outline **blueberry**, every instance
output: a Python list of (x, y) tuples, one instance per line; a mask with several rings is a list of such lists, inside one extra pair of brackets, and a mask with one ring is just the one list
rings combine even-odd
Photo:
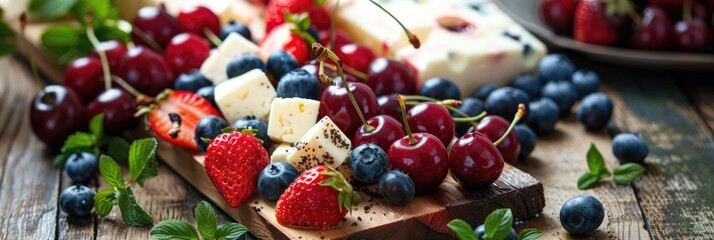
[(216, 102), (215, 103), (214, 86), (206, 86), (197, 90), (196, 93), (199, 96), (204, 98), (210, 102), (213, 107), (220, 111), (220, 110)]
[(267, 60), (266, 67), (269, 74), (276, 80), (280, 80), (284, 75), (293, 70), (299, 68), (299, 65), (296, 59), (291, 55), (285, 51), (279, 50), (271, 53)]
[[(481, 100), (474, 98), (467, 98), (462, 100), (462, 104), (458, 109), (470, 116), (476, 116), (483, 112), (485, 108)], [(459, 137), (465, 134), (469, 128), (473, 126), (471, 123), (456, 123), (456, 132)], [(452, 112), (452, 116), (457, 117), (462, 117), (462, 116)]]
[(259, 69), (265, 72), (265, 65), (261, 59), (257, 55), (253, 54), (242, 54), (230, 60), (227, 66), (226, 71), (228, 78), (236, 77), (255, 69)]
[(565, 202), (560, 211), (560, 222), (564, 229), (572, 235), (580, 236), (589, 235), (595, 232), (602, 222), (604, 218), (604, 208), (601, 202), (591, 195), (583, 194), (571, 198)]
[(67, 188), (60, 193), (59, 203), (61, 210), (67, 214), (72, 217), (85, 217), (90, 215), (92, 210), (94, 206), (94, 200), (95, 192), (88, 187), (80, 185), (75, 185)]
[(460, 91), (458, 87), (455, 83), (450, 80), (443, 78), (437, 78), (439, 77), (429, 79), (423, 82), (418, 94), (420, 95), (429, 97), (441, 100), (448, 99), (453, 99), (460, 100), (461, 98)]
[(69, 155), (66, 161), (65, 170), (70, 178), (76, 182), (85, 183), (91, 179), (96, 175), (98, 168), (98, 161), (97, 157), (93, 154), (88, 152), (77, 152)]
[(277, 85), (277, 96), (281, 98), (288, 98), (295, 97), (308, 99), (319, 100), (321, 89), (319, 80), (313, 75), (303, 69), (295, 69), (284, 75), (279, 81)]
[(594, 131), (602, 130), (610, 120), (612, 115), (613, 105), (608, 95), (600, 92), (596, 92), (588, 95), (583, 99), (578, 107), (576, 114), (577, 115), (577, 119), (585, 125), (587, 130)]
[(202, 138), (212, 139), (216, 137), (221, 134), (224, 128), (228, 127), (228, 123), (224, 119), (217, 116), (209, 115), (201, 119), (196, 126), (194, 139), (198, 146), (201, 151), (206, 152), (209, 143), (203, 142)]
[(266, 150), (270, 149), (272, 142), (270, 138), (267, 133), (268, 125), (264, 120), (255, 118), (254, 116), (248, 116), (237, 120), (232, 124), (232, 128), (240, 128), (257, 129), (258, 133), (254, 136), (261, 140), (262, 140), (262, 145)]
[(176, 90), (183, 90), (187, 91), (196, 92), (200, 89), (207, 86), (211, 86), (214, 84), (210, 81), (197, 70), (195, 69), (188, 72), (180, 74), (175, 81), (173, 89)]
[(481, 85), (478, 89), (477, 87), (476, 91), (472, 94), (472, 97), (485, 101), (491, 93), (492, 92), (499, 88), (500, 88), (500, 86), (495, 84), (489, 83)]
[(275, 162), (266, 166), (260, 173), (257, 184), (257, 188), (259, 193), (268, 200), (273, 202), (277, 201), (282, 194), (299, 175), (296, 169), (288, 163), (284, 162)]
[(573, 105), (577, 100), (577, 94), (572, 84), (568, 81), (551, 81), (546, 83), (541, 92), (541, 97), (549, 98), (555, 101), (558, 105), (560, 110), (560, 114), (564, 115), (570, 112), (570, 110)]
[(527, 159), (534, 149), (536, 145), (536, 137), (535, 132), (525, 125), (516, 125), (514, 130), (516, 131), (519, 138), (520, 145), (521, 147), (519, 155), (519, 160), (523, 160)]
[(613, 139), (612, 146), (612, 150), (614, 154), (621, 163), (643, 163), (645, 158), (648, 154), (649, 149), (647, 143), (640, 137), (632, 133), (620, 133)]
[(554, 131), (555, 125), (557, 123), (560, 110), (559, 106), (552, 99), (546, 98), (542, 98), (537, 100), (532, 101), (528, 104), (529, 106), (529, 111), (526, 117), (526, 124), (539, 135), (545, 135), (549, 134)]
[(571, 60), (566, 56), (562, 54), (549, 54), (541, 59), (538, 65), (538, 71), (540, 79), (542, 84), (551, 81), (570, 80), (571, 76), (575, 71), (575, 67)]
[(378, 187), (378, 191), (381, 196), (389, 203), (393, 205), (403, 205), (409, 202), (414, 198), (415, 192), (415, 187), (413, 182), (409, 176), (398, 170), (394, 170), (385, 173), (379, 178)]
[(377, 182), (382, 174), (387, 171), (388, 159), (385, 151), (374, 143), (367, 143), (357, 147), (350, 153), (348, 162), (350, 171), (355, 179), (361, 182), (361, 183), (372, 184)]
[(230, 21), (221, 28), (221, 34), (220, 36), (221, 40), (225, 40), (231, 32), (232, 33), (237, 33), (239, 34), (246, 39), (251, 40), (252, 38), (251, 32), (249, 28), (243, 24), (235, 21)]
[(596, 92), (599, 86), (601, 81), (600, 76), (596, 73), (592, 71), (585, 69), (581, 69), (572, 74), (572, 82), (578, 94), (578, 98), (582, 98), (588, 95), (588, 94)]
[[(485, 238), (486, 233), (485, 232), (485, 226), (486, 225), (482, 224), (480, 225), (474, 229), (474, 233), (477, 237), (477, 239), (481, 240)], [(509, 233), (504, 240), (517, 240), (518, 238), (517, 234), (513, 228), (512, 227)]]
[(537, 76), (532, 74), (520, 74), (513, 78), (510, 83), (510, 86), (522, 90), (532, 98), (540, 97), (540, 92), (542, 87), (541, 83)]
[(529, 102), (530, 97), (523, 91), (519, 89), (511, 87), (503, 87), (491, 92), (486, 101), (485, 107), (487, 112), (492, 115), (497, 115), (502, 117), (510, 121), (514, 116), (518, 109), (518, 105), (521, 103), (525, 103), (527, 112), (529, 107), (527, 103)]

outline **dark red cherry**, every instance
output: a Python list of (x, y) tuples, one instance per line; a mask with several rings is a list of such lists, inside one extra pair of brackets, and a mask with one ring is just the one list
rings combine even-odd
[(391, 116), (385, 115), (377, 115), (367, 120), (367, 124), (375, 128), (371, 131), (368, 131), (363, 125), (357, 130), (352, 140), (352, 145), (355, 147), (368, 143), (373, 143), (375, 144), (384, 150), (389, 150), (390, 146), (397, 140), (405, 136), (405, 131), (401, 123)]
[(104, 113), (104, 118), (103, 122), (105, 131), (112, 133), (119, 133), (124, 130), (132, 128), (136, 126), (138, 122), (138, 118), (134, 117), (134, 113), (136, 110), (136, 104), (133, 98), (129, 94), (122, 90), (117, 88), (112, 88), (103, 92), (89, 104), (87, 108), (90, 118), (96, 116), (97, 114)]
[[(487, 136), (490, 141), (493, 142), (497, 141), (507, 130), (510, 124), (507, 120), (499, 116), (490, 115), (484, 118), (480, 121), (476, 128), (477, 131)], [(515, 164), (518, 160), (518, 155), (520, 151), (520, 142), (516, 131), (511, 131), (505, 140), (500, 143), (497, 147), (502, 156), (504, 161), (510, 164)], [(473, 127), (467, 131), (468, 132), (473, 132)]]
[(182, 29), (187, 32), (195, 34), (201, 36), (205, 36), (204, 29), (208, 29), (216, 35), (220, 34), (220, 21), (217, 15), (207, 8), (203, 6), (197, 6), (184, 9), (179, 12), (177, 19)]
[(60, 147), (68, 136), (87, 127), (87, 116), (85, 107), (77, 94), (71, 89), (61, 85), (48, 85), (41, 89), (35, 96), (30, 108), (30, 115), (31, 127), (37, 138), (50, 147)]
[(147, 48), (139, 46), (128, 51), (118, 75), (140, 92), (149, 96), (154, 96), (173, 85), (174, 78), (170, 69), (162, 56)]
[[(133, 21), (134, 26), (144, 33), (146, 37), (154, 40), (160, 47), (164, 47), (174, 36), (182, 32), (180, 25), (173, 17), (158, 7), (146, 6), (139, 9)], [(132, 39), (135, 44), (147, 45), (142, 38), (132, 32)]]
[(449, 153), (449, 164), (452, 176), (458, 182), (466, 189), (476, 189), (485, 187), (496, 181), (502, 173), (504, 165), (504, 160), (501, 154), (488, 137), (477, 131), (471, 131), (456, 140)]
[[(342, 131), (348, 136), (354, 136), (356, 130), (362, 123), (345, 90), (341, 85), (339, 86), (329, 86), (322, 94), (320, 98), (320, 119), (323, 116), (329, 116)], [(349, 86), (351, 91), (365, 118), (370, 118), (377, 115), (377, 104), (376, 97), (372, 91), (366, 84), (349, 82)]]
[[(334, 43), (336, 45), (332, 47), (332, 49), (336, 49), (344, 45), (351, 44), (352, 42), (348, 36), (347, 38), (347, 34), (341, 30), (336, 30), (335, 32), (334, 39)], [(328, 30), (318, 31), (319, 40), (322, 46), (329, 46), (330, 38), (330, 31)]]
[(388, 150), (389, 168), (391, 170), (398, 169), (409, 175), (415, 184), (415, 188), (418, 193), (422, 193), (435, 190), (444, 180), (448, 172), (448, 159), (447, 152), (444, 146), (438, 138), (428, 133), (415, 133), (413, 136), (417, 143), (411, 145), (408, 135), (394, 142)]
[[(379, 110), (378, 111), (380, 115), (387, 115), (392, 117), (396, 119), (401, 119), (402, 115), (401, 114), (401, 109), (399, 103), (397, 99), (398, 94), (392, 94), (388, 95), (379, 96), (377, 100), (378, 102), (378, 106)], [(406, 105), (406, 110), (411, 109), (411, 105)]]
[(705, 22), (700, 19), (693, 19), (690, 22), (682, 21), (677, 22), (674, 27), (675, 31), (674, 38), (675, 47), (678, 51), (693, 52), (705, 52), (709, 50), (709, 46), (711, 43), (712, 34)]
[(398, 61), (385, 58), (378, 58), (370, 63), (367, 79), (365, 83), (371, 87), (377, 95), (385, 95), (394, 93), (399, 94), (412, 95), (415, 91), (416, 79), (408, 66)]
[(368, 48), (362, 45), (358, 44), (348, 44), (335, 48), (334, 53), (339, 57), (343, 64), (353, 68), (365, 74), (369, 69), (369, 65), (375, 58), (375, 54)]
[(409, 123), (413, 132), (422, 132), (429, 133), (439, 138), (444, 146), (448, 146), (455, 136), (455, 124), (447, 108), (439, 104), (431, 102), (423, 102), (414, 106), (408, 111), (407, 116)]
[(167, 46), (164, 55), (166, 62), (173, 71), (173, 74), (177, 76), (193, 69), (199, 69), (204, 61), (207, 59), (210, 53), (210, 47), (200, 36), (190, 33), (183, 33), (175, 36)]
[(649, 50), (663, 50), (669, 48), (671, 41), (673, 31), (672, 26), (666, 13), (660, 8), (656, 6), (649, 6), (644, 9), (641, 23), (635, 25), (631, 38), (631, 43), (634, 48)]
[(64, 77), (64, 85), (73, 90), (80, 98), (84, 103), (88, 103), (97, 96), (100, 92), (104, 90), (104, 82), (102, 68), (100, 60), (98, 58), (90, 57), (82, 57), (71, 62), (67, 67)]
[(577, 0), (542, 0), (539, 6), (539, 13), (541, 18), (546, 24), (548, 26), (556, 32), (556, 33), (568, 35), (572, 33), (573, 29), (573, 19), (575, 11)]
[[(104, 51), (107, 56), (107, 59), (110, 67), (110, 71), (115, 74), (119, 71), (122, 61), (125, 56), (127, 51), (128, 51), (126, 45), (122, 42), (115, 40), (111, 40), (109, 41), (101, 42), (99, 46)], [(99, 55), (96, 49), (93, 49), (90, 55), (95, 58), (100, 59)]]

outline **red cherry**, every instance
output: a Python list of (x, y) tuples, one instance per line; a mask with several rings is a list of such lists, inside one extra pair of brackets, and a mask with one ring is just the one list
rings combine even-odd
[[(334, 40), (334, 44), (333, 49), (336, 49), (344, 45), (351, 44), (352, 42), (345, 32), (344, 32), (340, 30), (335, 30)], [(327, 47), (329, 45), (330, 39), (330, 31), (328, 30), (323, 30), (318, 32), (319, 40), (321, 44), (322, 45)]]
[(183, 34), (176, 35), (167, 46), (164, 55), (165, 60), (172, 70), (174, 75), (179, 75), (182, 73), (187, 72), (193, 69), (199, 69), (204, 61), (207, 59), (210, 53), (210, 47), (202, 38), (197, 35), (190, 33), (181, 33)]
[(201, 36), (205, 35), (204, 29), (210, 30), (214, 35), (218, 35), (220, 32), (220, 21), (217, 15), (207, 8), (203, 6), (197, 6), (181, 10), (178, 15), (177, 19), (182, 29), (187, 32), (195, 34)]
[(64, 76), (64, 85), (73, 90), (80, 98), (83, 102), (88, 103), (104, 90), (104, 82), (102, 68), (100, 60), (98, 58), (90, 57), (83, 57), (73, 61), (68, 66)]
[(539, 9), (539, 13), (542, 20), (551, 28), (556, 32), (562, 34), (568, 35), (572, 33), (573, 27), (573, 19), (577, 0), (542, 0)]
[(394, 142), (388, 150), (389, 170), (398, 169), (409, 175), (415, 184), (415, 188), (418, 193), (422, 193), (435, 190), (444, 180), (448, 172), (448, 158), (446, 150), (444, 146), (438, 138), (428, 133), (415, 133), (413, 136), (417, 143), (411, 144), (408, 135)]
[[(497, 141), (507, 130), (510, 124), (507, 120), (499, 116), (487, 116), (480, 121), (476, 128), (477, 131), (488, 137), (491, 142)], [(506, 163), (513, 164), (517, 163), (520, 150), (520, 145), (519, 138), (516, 131), (512, 131), (497, 147)], [(470, 128), (468, 132), (472, 132), (474, 128)]]
[(678, 51), (693, 52), (705, 52), (709, 50), (709, 44), (711, 44), (711, 34), (706, 24), (700, 19), (692, 19), (692, 22), (680, 21), (676, 23), (674, 28), (675, 30), (674, 38), (675, 47)]
[[(329, 116), (342, 131), (348, 136), (354, 136), (356, 130), (362, 123), (348, 96), (347, 91), (341, 86), (329, 86), (322, 94), (320, 99), (321, 103), (320, 108), (320, 119), (324, 116)], [(349, 86), (352, 93), (365, 118), (370, 118), (377, 115), (377, 104), (376, 97), (372, 91), (366, 84), (349, 82)]]
[(104, 118), (103, 123), (105, 131), (112, 133), (119, 133), (124, 130), (132, 128), (136, 126), (138, 122), (138, 118), (133, 117), (136, 110), (136, 104), (131, 96), (124, 91), (117, 88), (112, 88), (103, 92), (88, 105), (87, 109), (90, 117), (96, 116), (97, 114), (104, 113)]
[(310, 10), (308, 14), (310, 19), (310, 22), (319, 30), (328, 30), (330, 29), (331, 17), (331, 12), (326, 11), (326, 9), (322, 6), (317, 6), (317, 5), (312, 9)]
[(631, 43), (634, 48), (649, 50), (662, 50), (667, 49), (670, 45), (673, 29), (668, 17), (662, 9), (656, 6), (649, 6), (644, 9), (643, 14), (642, 22), (636, 25), (631, 38)]
[(386, 115), (378, 115), (367, 120), (367, 124), (375, 128), (370, 132), (363, 126), (360, 127), (355, 134), (352, 140), (353, 147), (356, 147), (368, 143), (374, 143), (384, 150), (389, 150), (390, 146), (397, 140), (405, 136), (405, 131), (401, 123), (394, 118)]
[(370, 86), (377, 95), (385, 95), (395, 93), (409, 95), (414, 94), (416, 82), (414, 75), (406, 64), (401, 63), (401, 62), (385, 58), (378, 58), (370, 63), (366, 84)]
[(375, 54), (368, 48), (362, 45), (358, 44), (347, 44), (334, 49), (334, 53), (339, 57), (343, 64), (353, 68), (359, 71), (364, 73), (369, 70), (369, 65), (375, 58)]
[[(377, 100), (378, 101), (379, 115), (388, 115), (396, 119), (401, 119), (401, 109), (397, 99), (398, 94), (391, 94), (387, 95), (379, 96)], [(412, 107), (410, 105), (406, 105), (407, 112)]]
[(470, 189), (476, 189), (485, 187), (496, 181), (502, 173), (504, 164), (504, 160), (501, 154), (489, 139), (484, 135), (477, 131), (472, 131), (467, 133), (456, 141), (452, 147), (449, 154), (449, 163), (452, 176), (465, 188)]
[[(125, 55), (126, 55), (127, 49), (126, 45), (122, 42), (115, 40), (111, 40), (109, 41), (101, 42), (99, 46), (104, 51), (107, 56), (107, 58), (110, 68), (110, 72), (114, 73), (118, 72), (121, 64)], [(95, 58), (100, 59), (96, 49), (93, 49), (90, 55)]]
[(36, 136), (40, 140), (50, 147), (60, 147), (69, 135), (86, 128), (87, 122), (86, 110), (78, 95), (71, 89), (61, 85), (48, 85), (39, 91), (35, 96), (30, 108), (30, 121), (32, 129)]
[(430, 102), (423, 102), (414, 106), (408, 111), (407, 116), (411, 129), (415, 132), (422, 132), (429, 133), (437, 137), (441, 141), (444, 146), (448, 146), (455, 136), (455, 125), (451, 115), (446, 107), (436, 103)]
[(118, 75), (123, 78), (128, 83), (139, 91), (150, 96), (154, 96), (166, 89), (172, 87), (174, 79), (170, 69), (162, 56), (147, 48), (141, 47), (136, 47), (128, 51)]
[[(136, 16), (133, 21), (134, 26), (142, 31), (148, 38), (152, 39), (161, 47), (165, 46), (174, 36), (182, 32), (180, 25), (173, 17), (158, 7), (149, 6), (139, 9)], [(147, 45), (142, 38), (132, 32), (132, 39), (135, 44)]]

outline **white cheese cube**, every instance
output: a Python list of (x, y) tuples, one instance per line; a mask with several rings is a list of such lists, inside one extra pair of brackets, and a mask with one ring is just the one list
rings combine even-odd
[(268, 124), (268, 134), (272, 141), (292, 143), (300, 141), (302, 137), (317, 121), (320, 106), (320, 102), (315, 100), (299, 98), (275, 98), (271, 104), (270, 114)]
[(283, 143), (277, 146), (271, 155), (271, 163), (278, 162), (287, 162), (288, 155), (293, 151), (294, 151), (294, 144), (292, 143)]
[(295, 149), (288, 156), (288, 162), (300, 172), (307, 170), (317, 165), (324, 164), (336, 168), (342, 164), (347, 158), (351, 150), (351, 141), (335, 124), (329, 117), (325, 116), (306, 133), (299, 142), (295, 145)]
[(221, 111), (229, 122), (233, 122), (243, 117), (250, 116), (254, 116), (260, 119), (267, 120), (270, 109), (271, 102), (277, 95), (276, 91), (267, 77), (260, 69), (254, 69), (244, 74), (226, 81), (215, 87), (215, 100)]
[(227, 66), (230, 60), (237, 56), (248, 53), (256, 53), (259, 47), (249, 40), (236, 33), (231, 33), (218, 48), (217, 51), (211, 53), (201, 66), (200, 71), (204, 76), (210, 80), (216, 85), (228, 79), (227, 72)]

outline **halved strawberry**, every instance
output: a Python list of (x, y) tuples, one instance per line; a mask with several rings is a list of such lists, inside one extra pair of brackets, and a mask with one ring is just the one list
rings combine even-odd
[[(140, 107), (139, 115), (148, 111), (148, 125), (160, 138), (171, 143), (190, 150), (198, 151), (197, 145), (194, 139), (194, 134), (195, 128), (200, 119), (206, 116), (213, 115), (222, 117), (221, 113), (213, 107), (209, 101), (199, 96), (192, 92), (179, 90), (167, 90), (156, 97), (156, 102), (148, 106)], [(172, 128), (175, 128), (174, 123), (169, 116), (170, 113), (176, 113), (180, 118), (180, 126), (175, 137), (171, 137)]]
[(275, 51), (284, 50), (295, 58), (300, 65), (304, 65), (309, 59), (310, 55), (310, 45), (317, 40), (306, 32), (310, 25), (310, 20), (306, 17), (308, 16), (303, 14), (301, 15), (286, 15), (287, 22), (278, 26), (266, 36), (259, 46), (259, 56), (264, 59), (267, 59), (269, 55)]
[(267, 7), (266, 14), (266, 33), (269, 33), (282, 24), (286, 22), (284, 16), (288, 14), (310, 13), (310, 18), (319, 29), (327, 29), (330, 21), (330, 16), (324, 8), (326, 0), (271, 0)]

